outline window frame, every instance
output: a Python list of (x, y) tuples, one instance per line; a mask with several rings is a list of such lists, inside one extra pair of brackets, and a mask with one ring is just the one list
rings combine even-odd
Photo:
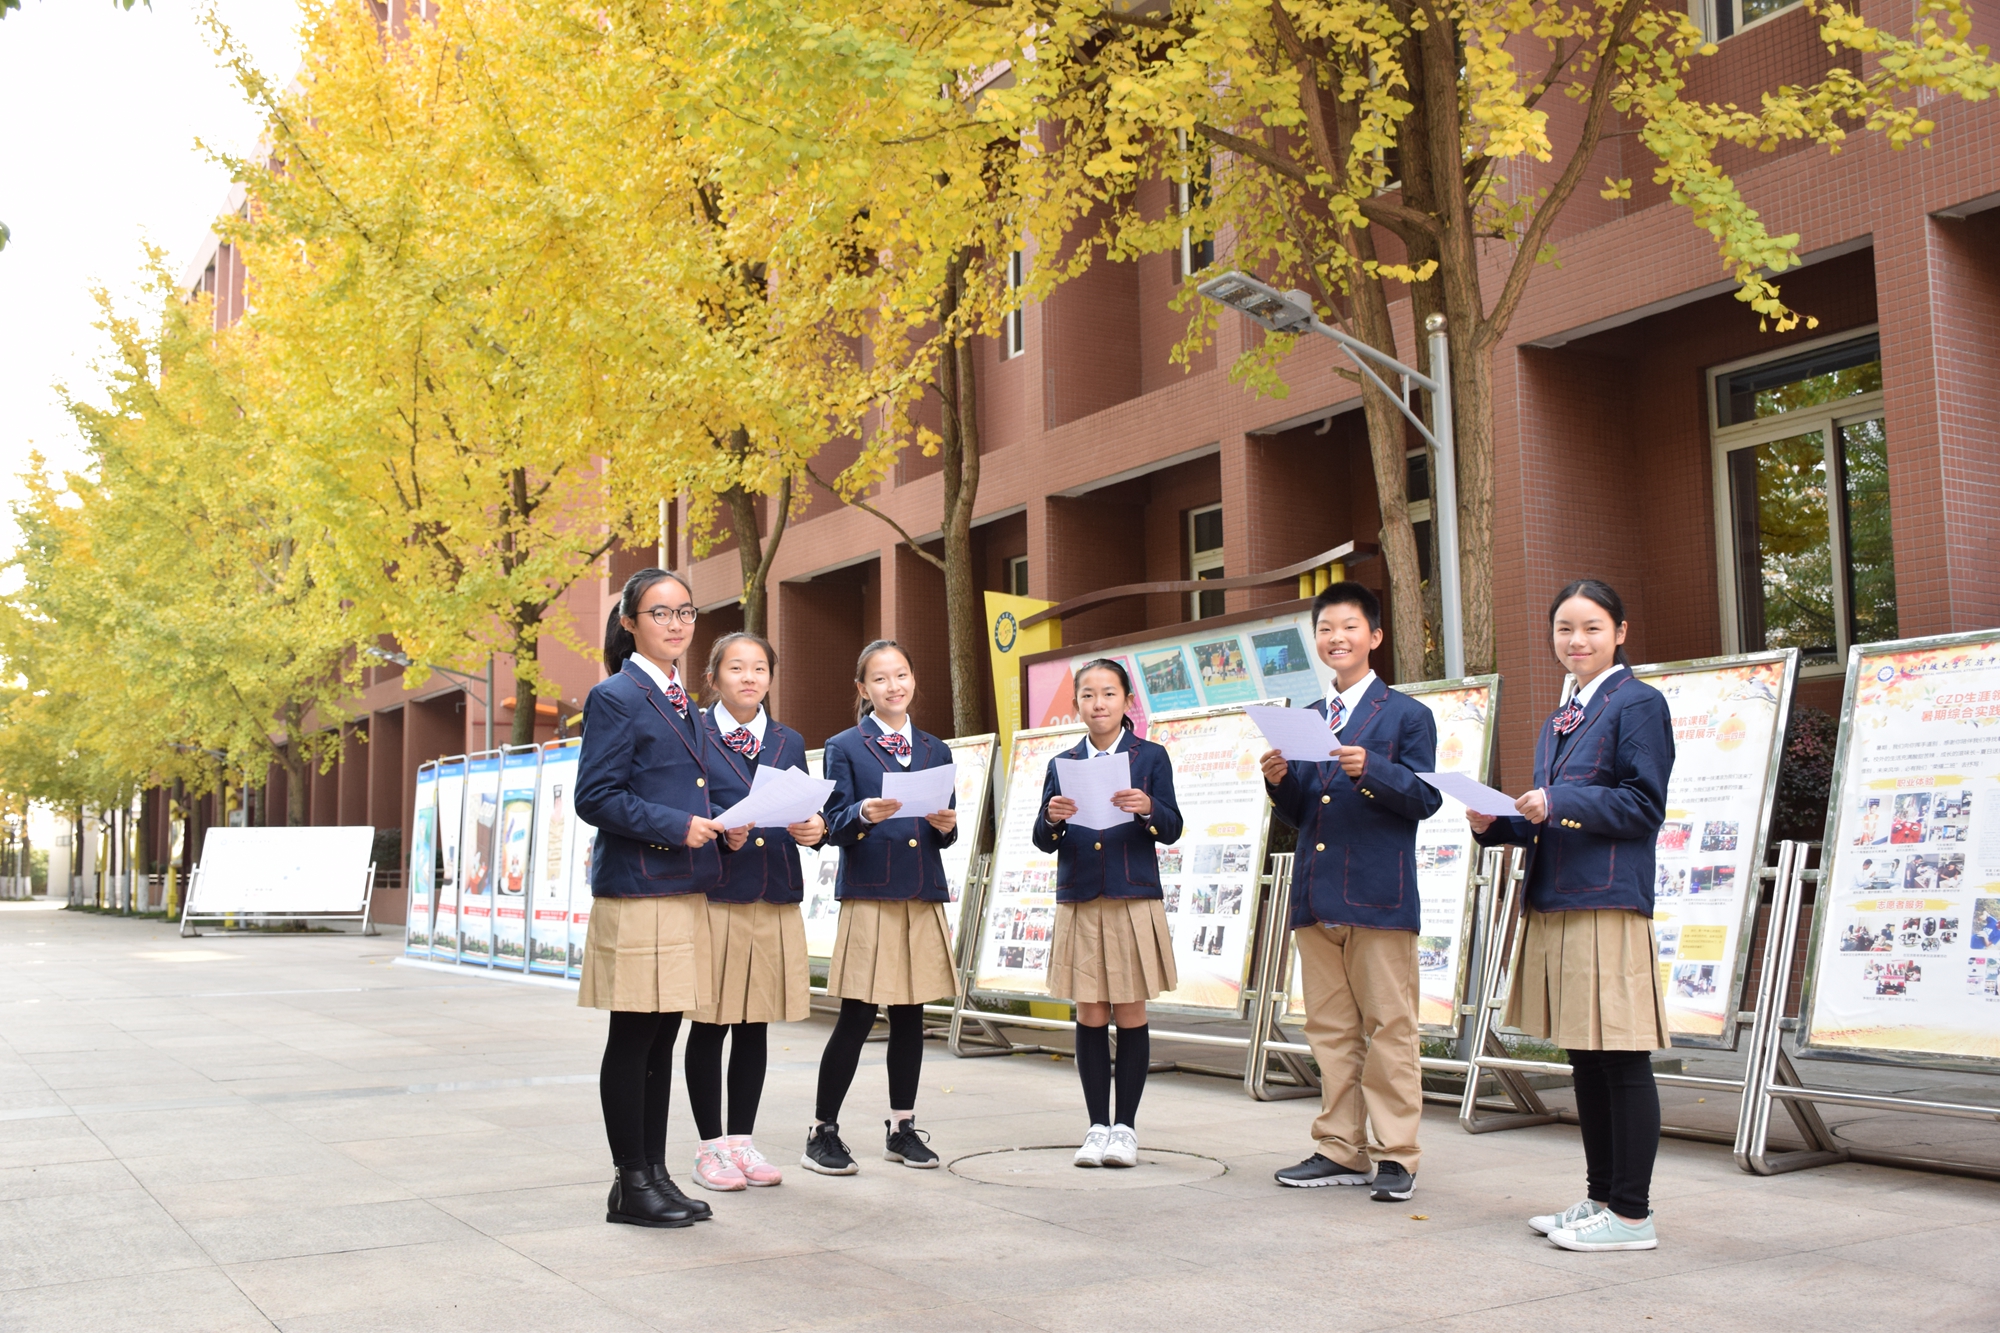
[[(1741, 12), (1741, 0), (1688, 0), (1687, 10), (1690, 18), (1710, 42), (1720, 43), (1762, 25), (1787, 13), (1803, 4), (1805, 0), (1794, 0), (1775, 11), (1745, 23), (1740, 22)], [(1716, 10), (1725, 5), (1729, 7), (1733, 30), (1727, 34), (1717, 35)]]
[(1009, 360), (1025, 355), (1025, 311), (1019, 294), (1025, 284), (1025, 252), (1016, 248), (1010, 252), (1007, 267), (1007, 288), (1014, 304), (1003, 317), (1002, 361)]
[(1831, 662), (1799, 662), (1800, 676), (1816, 678), (1845, 676), (1847, 654), (1853, 643), (1847, 539), (1848, 520), (1844, 465), (1838, 453), (1841, 428), (1869, 420), (1884, 420), (1886, 433), (1886, 391), (1874, 391), (1810, 408), (1720, 427), (1719, 382), (1732, 374), (1876, 336), (1880, 355), (1880, 325), (1868, 324), (1708, 368), (1703, 376), (1710, 441), (1713, 514), (1723, 652), (1728, 655), (1764, 650), (1764, 644), (1747, 647), (1742, 643), (1740, 555), (1736, 548), (1736, 518), (1729, 469), (1730, 455), (1743, 449), (1820, 430), (1827, 464), (1829, 540), (1835, 620), (1835, 652)]
[(1025, 596), (1029, 595), (1027, 589), (1028, 555), (1023, 555), (1007, 558), (1005, 562), (1005, 572), (1006, 590), (1010, 595)]
[[(1224, 535), (1225, 545), (1198, 552), (1195, 544), (1197, 518), (1211, 513), (1222, 516), (1224, 506), (1219, 502), (1187, 510), (1184, 518), (1187, 546), (1187, 578), (1192, 581), (1199, 581), (1206, 572), (1213, 571), (1226, 575), (1226, 524)], [(1189, 620), (1209, 619), (1201, 613), (1200, 600), (1207, 593), (1199, 592), (1188, 593)], [(1226, 609), (1216, 614), (1226, 614)]]

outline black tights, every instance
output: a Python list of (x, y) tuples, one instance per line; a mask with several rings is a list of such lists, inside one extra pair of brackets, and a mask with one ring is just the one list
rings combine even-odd
[[(816, 1113), (819, 1122), (837, 1122), (877, 1012), (875, 1004), (857, 999), (843, 999), (836, 1025), (824, 1051), (819, 1070)], [(887, 1058), (890, 1110), (914, 1110), (923, 1055), (922, 1004), (886, 1005), (889, 1027)]]
[(1109, 1026), (1087, 1026), (1079, 1023), (1075, 1029), (1075, 1052), (1078, 1071), (1091, 1125), (1121, 1124), (1135, 1129), (1137, 1108), (1143, 1093), (1150, 1064), (1150, 1036), (1147, 1024), (1119, 1028), (1119, 1051), (1115, 1066), (1117, 1109), (1115, 1121), (1111, 1114), (1111, 1098), (1114, 1082), (1114, 1066), (1109, 1046)]
[(664, 1164), (672, 1068), (671, 1055), (682, 1017), (680, 1013), (612, 1011), (600, 1073), (600, 1096), (604, 1122), (615, 1165), (622, 1169)]
[(1604, 1051), (1570, 1050), (1577, 1113), (1586, 1156), (1588, 1198), (1609, 1206), (1619, 1216), (1637, 1219), (1648, 1215), (1650, 1183), (1661, 1130), (1660, 1104), (1649, 1051)]
[(683, 1058), (689, 1099), (700, 1138), (708, 1141), (724, 1135), (722, 1053), (725, 1036), (733, 1033), (727, 1079), (728, 1103), (727, 1133), (732, 1136), (752, 1135), (764, 1084), (767, 1060), (767, 1023), (742, 1023), (731, 1026), (692, 1022)]

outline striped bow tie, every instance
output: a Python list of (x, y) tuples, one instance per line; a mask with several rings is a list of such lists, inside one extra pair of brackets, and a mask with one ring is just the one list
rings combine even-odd
[(910, 758), (913, 753), (910, 741), (900, 733), (884, 733), (876, 738), (876, 743), (888, 753), (900, 759)]
[(744, 757), (753, 759), (757, 757), (762, 744), (747, 727), (739, 727), (723, 736), (722, 740), (726, 746)]
[(1330, 730), (1337, 734), (1345, 722), (1346, 706), (1342, 699), (1336, 697), (1328, 703), (1328, 722)]
[(669, 680), (664, 689), (665, 696), (684, 720), (689, 716), (689, 702), (686, 692), (677, 680)]
[(1585, 711), (1581, 704), (1573, 700), (1555, 715), (1551, 724), (1555, 734), (1566, 736), (1578, 728), (1585, 719)]

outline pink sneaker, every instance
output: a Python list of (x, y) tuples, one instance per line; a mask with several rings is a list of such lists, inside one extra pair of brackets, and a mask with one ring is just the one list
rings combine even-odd
[(755, 1147), (751, 1135), (729, 1136), (722, 1141), (726, 1152), (738, 1171), (741, 1179), (751, 1186), (775, 1186), (782, 1183), (782, 1172), (767, 1161)]
[(743, 1190), (748, 1182), (729, 1152), (727, 1138), (719, 1138), (700, 1142), (694, 1172), (695, 1181), (707, 1189), (723, 1192)]

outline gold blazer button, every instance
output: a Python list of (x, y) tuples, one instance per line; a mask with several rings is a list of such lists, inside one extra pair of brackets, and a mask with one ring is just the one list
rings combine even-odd
[(1102, 851), (1104, 845), (1100, 842), (1095, 842), (1094, 845), (1094, 850)]
[(705, 787), (705, 778), (699, 778), (695, 781), (698, 788)]
[(915, 848), (920, 844), (917, 838), (910, 838), (908, 844), (910, 847)]
[(762, 847), (765, 845), (765, 840), (762, 836), (755, 839), (755, 846)]
[(1330, 794), (1323, 794), (1321, 799), (1323, 804), (1330, 804)]
[(1323, 852), (1325, 849), (1325, 843), (1317, 843), (1315, 846), (1315, 852)]

